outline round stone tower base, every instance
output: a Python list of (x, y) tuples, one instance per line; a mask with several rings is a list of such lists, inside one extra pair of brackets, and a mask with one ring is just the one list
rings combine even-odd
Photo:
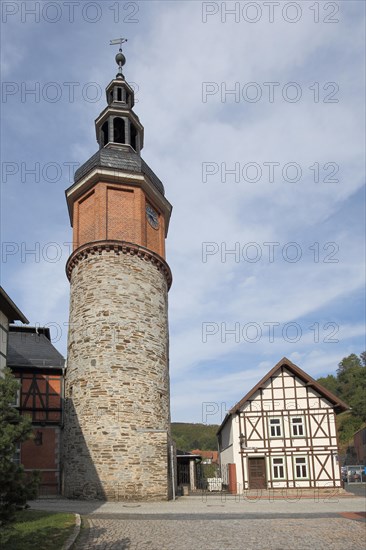
[(111, 247), (99, 246), (97, 251), (91, 249), (74, 252), (69, 261), (71, 268), (70, 318), (68, 348), (68, 361), (65, 380), (64, 426), (62, 448), (62, 492), (67, 498), (114, 500), (166, 500), (171, 498), (170, 411), (168, 356), (167, 275), (168, 265), (153, 253), (135, 254), (121, 244)]

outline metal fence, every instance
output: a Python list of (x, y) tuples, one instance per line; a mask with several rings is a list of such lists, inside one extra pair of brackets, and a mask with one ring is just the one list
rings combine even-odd
[(344, 482), (351, 483), (366, 483), (366, 467), (363, 465), (348, 465), (342, 467), (342, 478)]
[(196, 464), (196, 485), (197, 489), (204, 491), (226, 491), (228, 488), (229, 482), (228, 465), (221, 466), (216, 464), (209, 464), (202, 462)]

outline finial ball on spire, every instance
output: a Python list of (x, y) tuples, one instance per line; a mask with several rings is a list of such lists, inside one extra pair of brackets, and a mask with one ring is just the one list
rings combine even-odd
[(116, 55), (115, 59), (117, 64), (117, 65), (121, 66), (125, 65), (126, 59), (122, 51), (119, 51)]

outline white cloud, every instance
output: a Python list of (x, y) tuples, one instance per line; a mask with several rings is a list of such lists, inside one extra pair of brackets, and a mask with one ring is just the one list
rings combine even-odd
[[(174, 206), (167, 246), (167, 256), (174, 278), (169, 300), (173, 420), (199, 420), (202, 401), (236, 401), (285, 354), (314, 376), (332, 371), (345, 354), (362, 351), (361, 317), (354, 300), (363, 287), (363, 215), (360, 205), (364, 180), (364, 96), (360, 85), (364, 62), (362, 55), (364, 11), (360, 2), (342, 3), (339, 24), (313, 23), (314, 13), (304, 6), (302, 20), (292, 25), (279, 18), (272, 24), (266, 23), (265, 14), (259, 24), (234, 23), (232, 18), (222, 25), (219, 15), (202, 24), (202, 6), (200, 2), (140, 3), (139, 24), (123, 26), (130, 40), (124, 49), (127, 59), (124, 75), (138, 85), (136, 112), (145, 128), (144, 158), (165, 184), (166, 196)], [(101, 21), (93, 26), (77, 18), (75, 23), (24, 25), (15, 22), (5, 27), (6, 79), (17, 81), (97, 82), (104, 88), (115, 74), (114, 53), (107, 42), (121, 25), (111, 25), (112, 12), (104, 12)], [(98, 103), (83, 101), (77, 93), (75, 103), (63, 101), (53, 105), (9, 98), (3, 125), (8, 137), (5, 151), (7, 159), (85, 161), (96, 149), (93, 121), (105, 105), (104, 95)], [(5, 201), (5, 239), (19, 242), (69, 242), (70, 230), (63, 190), (70, 185), (66, 177), (55, 186), (15, 185), (3, 186), (2, 197)], [(4, 266), (4, 286), (15, 292), (26, 315), (42, 323), (67, 320), (68, 284), (64, 274), (65, 257), (58, 264), (22, 262), (17, 258)], [(202, 344), (202, 322), (235, 323), (276, 321), (280, 323), (297, 322), (303, 327), (335, 321), (341, 327), (339, 344), (315, 343), (309, 329), (297, 346), (278, 338), (270, 344), (263, 339), (255, 345), (210, 338)], [(228, 175), (226, 184), (219, 173), (202, 182), (202, 165), (206, 161), (229, 167), (256, 161), (263, 169), (262, 179), (254, 184)], [(256, 263), (228, 256), (226, 262), (220, 261), (221, 242), (231, 249), (238, 241), (241, 251), (247, 242), (259, 244), (264, 257)], [(286, 163), (295, 162), (301, 166), (302, 180), (291, 184), (278, 175), (273, 183), (268, 183), (265, 162), (280, 162), (279, 175)], [(236, 103), (230, 94), (221, 102), (220, 90), (232, 89), (238, 81), (241, 94), (246, 82), (257, 82), (264, 96), (256, 104), (242, 99)], [(283, 260), (281, 252), (286, 243), (296, 241), (303, 254), (298, 264)], [(287, 82), (297, 82), (303, 94), (298, 103), (283, 101), (282, 92)], [(220, 251), (202, 263), (202, 242), (216, 242)], [(202, 82), (216, 82), (220, 92), (202, 101)], [(267, 262), (265, 242), (279, 242), (274, 263)], [(327, 82), (336, 82), (338, 103), (323, 102), (333, 86), (323, 89)], [(323, 263), (332, 248), (323, 248), (326, 243), (337, 243), (336, 263)], [(276, 82), (274, 103), (268, 102), (266, 82)], [(339, 183), (324, 182), (334, 166)], [(314, 85), (318, 81), (320, 102), (314, 102)], [(319, 162), (319, 182), (314, 181), (314, 165)], [(315, 243), (319, 243), (320, 261), (315, 261)], [(18, 32), (22, 30), (22, 47), (18, 47)], [(190, 408), (185, 395), (190, 394)]]

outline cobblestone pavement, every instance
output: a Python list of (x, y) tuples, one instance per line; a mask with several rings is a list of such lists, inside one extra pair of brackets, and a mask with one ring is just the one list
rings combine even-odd
[(319, 499), (247, 500), (230, 496), (223, 498), (217, 495), (208, 497), (183, 497), (174, 502), (146, 502), (140, 503), (122, 502), (75, 501), (64, 499), (41, 499), (30, 503), (33, 509), (77, 512), (82, 515), (83, 529), (72, 550), (235, 550), (364, 550), (366, 535), (365, 523), (359, 514), (365, 511), (365, 498), (355, 497), (341, 498), (333, 496)]
[(142, 516), (134, 519), (118, 519), (96, 518), (90, 516), (85, 520), (88, 526), (84, 529), (75, 546), (75, 550), (224, 550), (351, 550), (365, 550), (365, 525), (360, 522), (342, 518), (270, 519), (216, 519), (198, 516), (193, 520), (176, 520), (173, 515), (165, 519), (146, 519)]

